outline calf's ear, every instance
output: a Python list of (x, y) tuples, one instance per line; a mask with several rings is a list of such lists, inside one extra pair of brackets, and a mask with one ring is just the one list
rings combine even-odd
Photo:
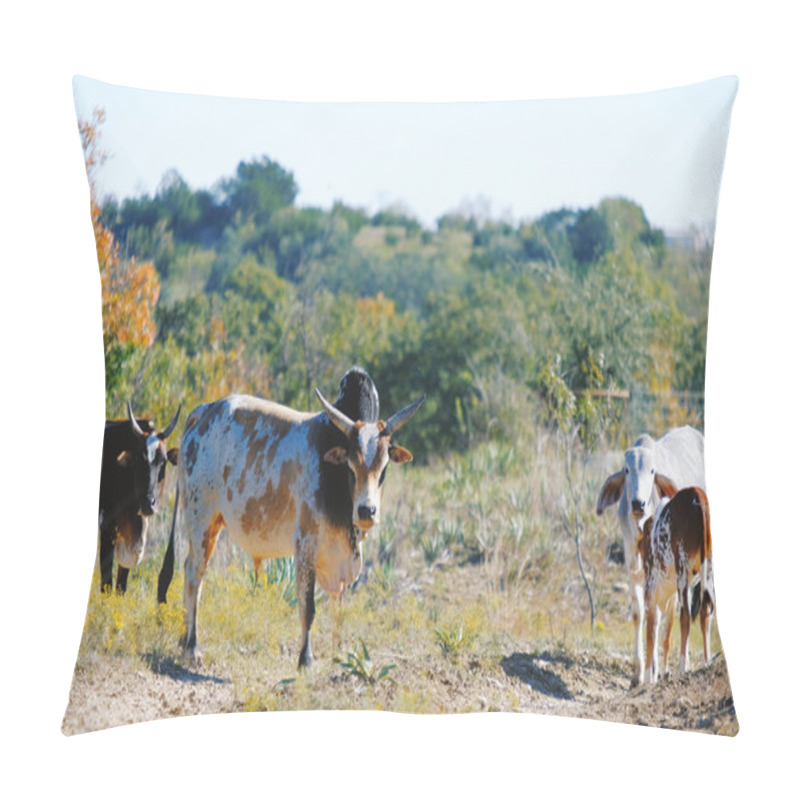
[(397, 445), (390, 445), (389, 450), (389, 458), (395, 463), (400, 464), (412, 461), (413, 460), (413, 456), (409, 450)]
[(602, 514), (605, 508), (614, 504), (620, 500), (625, 481), (625, 476), (623, 472), (619, 471), (607, 478), (601, 489), (598, 497), (596, 510), (598, 515)]
[(324, 454), (324, 461), (337, 465), (344, 465), (347, 461), (347, 454), (345, 448), (341, 447), (333, 447)]
[(130, 451), (124, 450), (117, 457), (117, 462), (120, 467), (124, 468), (128, 468), (132, 465), (133, 461), (133, 455)]
[(654, 482), (660, 497), (665, 497), (672, 498), (678, 492), (678, 488), (674, 482), (659, 473), (656, 473)]
[(178, 465), (178, 455), (179, 451), (178, 448), (170, 448), (167, 453), (167, 457), (168, 461), (174, 465)]

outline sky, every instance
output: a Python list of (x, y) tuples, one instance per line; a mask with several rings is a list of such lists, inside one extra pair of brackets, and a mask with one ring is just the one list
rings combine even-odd
[(738, 85), (735, 78), (721, 78), (681, 88), (631, 95), (580, 99), (460, 103), (298, 103), (224, 98), (137, 90), (76, 76), (73, 86), (77, 115), (86, 120), (98, 106), (107, 112), (99, 144), (110, 155), (98, 177), (99, 195), (122, 198), (155, 193), (165, 173), (174, 168), (193, 189), (210, 189), (222, 178), (233, 176), (238, 162), (267, 156), (294, 174), (299, 190), (296, 205), (329, 208), (337, 199), (371, 213), (399, 205), (429, 227), (445, 212), (471, 208), (515, 223), (561, 207), (584, 208), (610, 196), (624, 196), (641, 204), (651, 224), (672, 231), (710, 227), (715, 217), (731, 106)]

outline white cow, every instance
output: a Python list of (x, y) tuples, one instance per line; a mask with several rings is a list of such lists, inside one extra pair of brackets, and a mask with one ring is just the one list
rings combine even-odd
[(633, 620), (635, 628), (635, 652), (636, 672), (633, 679), (633, 686), (643, 683), (645, 671), (643, 644), (644, 606), (644, 575), (642, 559), (637, 547), (639, 533), (638, 522), (654, 514), (661, 498), (665, 496), (671, 497), (681, 488), (695, 486), (705, 489), (703, 435), (694, 428), (686, 426), (670, 430), (660, 439), (656, 441), (646, 434), (642, 435), (625, 454), (623, 469), (613, 474), (605, 481), (597, 499), (597, 513), (602, 514), (605, 508), (619, 502), (618, 514), (622, 535), (626, 567), (629, 572)]

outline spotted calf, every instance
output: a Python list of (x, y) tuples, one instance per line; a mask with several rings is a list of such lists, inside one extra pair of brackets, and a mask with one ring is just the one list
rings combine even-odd
[[(711, 662), (710, 625), (715, 606), (709, 509), (707, 496), (700, 487), (689, 487), (679, 491), (669, 499), (663, 498), (654, 515), (643, 522), (637, 543), (644, 567), (644, 591), (646, 626), (646, 646), (645, 679), (655, 684), (659, 675), (656, 638), (663, 617), (661, 673), (667, 675), (670, 640), (676, 604), (680, 611), (681, 637), (680, 670), (682, 674), (689, 670), (689, 639), (690, 623), (699, 613), (706, 665)], [(699, 583), (696, 603), (692, 604), (692, 590)]]

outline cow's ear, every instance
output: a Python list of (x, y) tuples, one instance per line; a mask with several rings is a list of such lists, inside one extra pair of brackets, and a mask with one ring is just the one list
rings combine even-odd
[(133, 456), (130, 451), (124, 450), (117, 457), (117, 462), (119, 466), (123, 468), (127, 468), (131, 466), (133, 462)]
[(174, 465), (178, 465), (178, 452), (179, 452), (178, 448), (172, 448), (167, 451), (167, 457), (168, 461)]
[(344, 447), (333, 447), (324, 454), (324, 461), (337, 465), (344, 465), (347, 461), (347, 453)]
[(602, 514), (605, 508), (614, 504), (620, 500), (625, 481), (625, 477), (624, 472), (620, 471), (613, 474), (605, 481), (598, 497), (596, 510), (598, 515)]
[(672, 498), (678, 492), (678, 488), (674, 482), (659, 473), (656, 473), (654, 482), (660, 497), (665, 497)]
[(413, 456), (409, 450), (397, 445), (390, 445), (389, 450), (389, 458), (395, 463), (400, 464), (412, 461), (413, 460)]

